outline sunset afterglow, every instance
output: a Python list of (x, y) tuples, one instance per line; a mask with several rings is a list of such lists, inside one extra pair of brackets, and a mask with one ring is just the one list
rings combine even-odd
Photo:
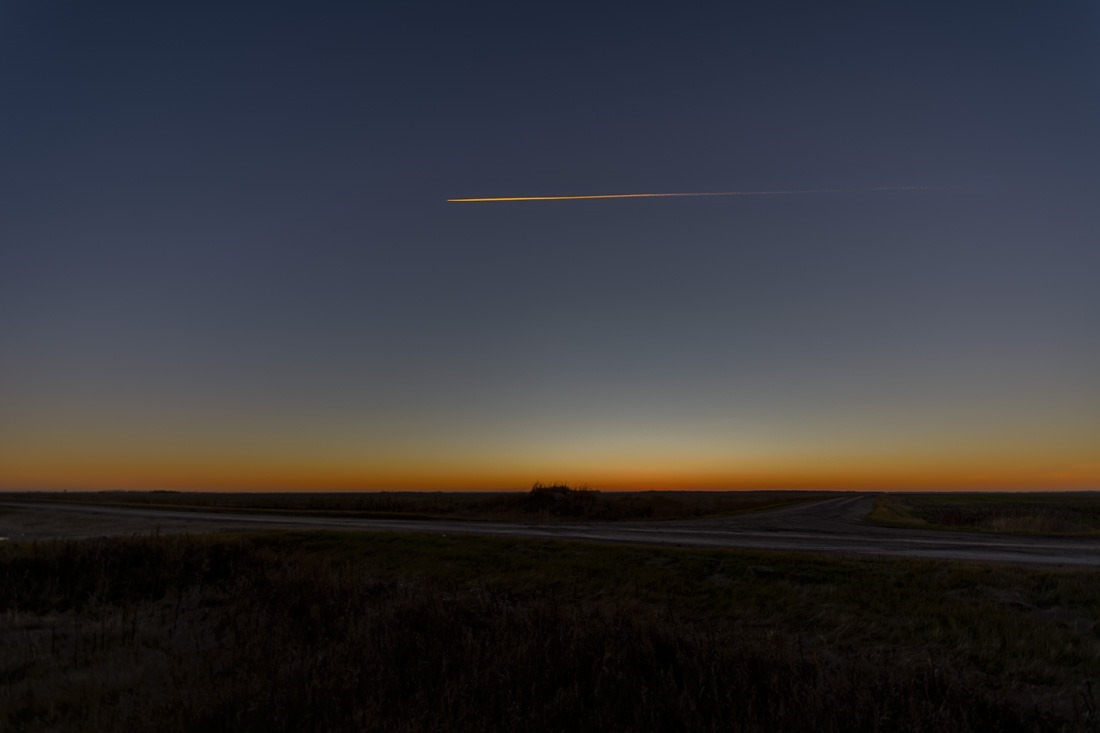
[(0, 489), (513, 490), (552, 480), (602, 489), (1100, 489), (1100, 109), (1095, 18), (1083, 10), (1042, 5), (972, 11), (921, 5), (847, 12), (812, 4), (795, 13), (754, 5), (685, 13), (643, 6), (626, 13), (545, 5), (480, 12), (458, 5), (424, 13), (400, 4), (280, 8), (185, 3), (104, 10), (23, 3), (0, 13), (8, 69), (0, 150), (5, 210), (0, 223)]

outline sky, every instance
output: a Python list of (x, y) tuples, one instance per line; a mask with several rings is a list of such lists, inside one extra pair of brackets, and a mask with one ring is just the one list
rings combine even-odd
[[(718, 3), (118, 2), (0, 1), (0, 489), (518, 489), (559, 480), (604, 489), (1100, 489), (1100, 5), (1094, 2)], [(456, 198), (735, 191), (818, 191), (785, 195), (449, 203)]]

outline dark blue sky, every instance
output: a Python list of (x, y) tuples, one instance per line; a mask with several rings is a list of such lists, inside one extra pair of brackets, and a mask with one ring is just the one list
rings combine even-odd
[[(1095, 3), (719, 3), (688, 8), (667, 4), (149, 3), (16, 1), (0, 4), (0, 460), (0, 483), (9, 486), (515, 486), (560, 478), (604, 486), (724, 486), (865, 483), (1032, 486), (1100, 485), (1100, 11)], [(854, 189), (922, 185), (928, 190), (763, 197), (454, 205), (448, 197), (795, 189)]]

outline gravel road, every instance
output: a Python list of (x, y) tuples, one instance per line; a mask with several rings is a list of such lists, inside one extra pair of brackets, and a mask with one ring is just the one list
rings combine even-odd
[(866, 555), (1085, 566), (1100, 566), (1100, 538), (1052, 538), (892, 528), (865, 524), (861, 520), (873, 508), (873, 495), (847, 496), (729, 517), (688, 520), (635, 522), (531, 523), (443, 520), (342, 518), (184, 511), (165, 509), (23, 502), (0, 502), (0, 538), (14, 540), (116, 536), (155, 533), (234, 531), (246, 529), (322, 529), (419, 532), (587, 540), (644, 544), (764, 549), (847, 555)]

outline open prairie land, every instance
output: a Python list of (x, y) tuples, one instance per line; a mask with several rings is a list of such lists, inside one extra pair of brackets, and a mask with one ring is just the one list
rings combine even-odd
[(739, 730), (1096, 731), (1100, 666), (1100, 571), (903, 559), (833, 558), (801, 554), (394, 533), (264, 532), (260, 533), (3, 543), (0, 552), (0, 729), (12, 731), (219, 730), (290, 731), (365, 730)]
[(236, 512), (259, 512), (311, 516), (380, 518), (443, 518), (549, 521), (577, 519), (611, 521), (634, 519), (666, 519), (724, 515), (774, 508), (837, 495), (819, 491), (657, 491), (608, 493), (566, 486), (537, 484), (528, 492), (294, 492), (258, 493), (146, 491), (52, 492), (0, 492), (0, 500), (72, 503), (109, 506), (130, 506)]
[(975, 493), (887, 494), (879, 496), (870, 518), (876, 521), (897, 526), (971, 530), (986, 532), (1062, 536), (1100, 536), (1100, 492), (1030, 492), (1026, 493)]
[(537, 538), (575, 539), (640, 544), (788, 550), (834, 554), (973, 560), (1016, 563), (1100, 566), (1100, 537), (1051, 537), (967, 532), (864, 521), (876, 506), (876, 495), (847, 493), (805, 498), (782, 505), (680, 518), (659, 518), (610, 520), (552, 514), (573, 501), (601, 500), (596, 492), (578, 492), (555, 498), (534, 493), (510, 496), (510, 500), (533, 498), (552, 507), (515, 520), (406, 514), (381, 516), (326, 512), (231, 509), (207, 510), (196, 506), (170, 507), (133, 503), (0, 501), (9, 513), (0, 517), (0, 535), (13, 541), (58, 538), (82, 538), (144, 534), (268, 529), (394, 531)]

